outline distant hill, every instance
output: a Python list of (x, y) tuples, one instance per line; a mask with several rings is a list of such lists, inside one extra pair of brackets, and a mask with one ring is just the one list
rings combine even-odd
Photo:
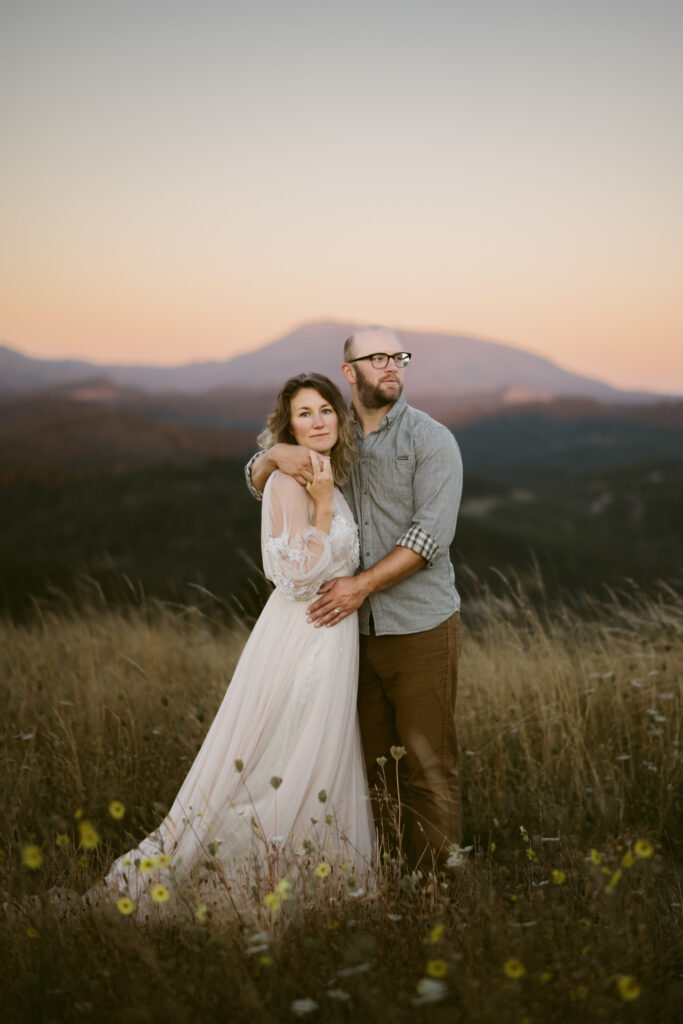
[(490, 481), (510, 487), (542, 481), (565, 481), (653, 462), (683, 458), (683, 401), (639, 406), (617, 406), (583, 400), (560, 399), (553, 402), (494, 411), (449, 424), (455, 430), (465, 466)]
[[(253, 451), (273, 399), (272, 391), (223, 389), (201, 395), (153, 394), (116, 386), (102, 379), (25, 394), (0, 397), (0, 469), (31, 473), (42, 468), (117, 466), (185, 462), (220, 456), (243, 456)], [(481, 399), (442, 399), (432, 396), (422, 407), (455, 431), (467, 470), (513, 487), (523, 479), (574, 477), (588, 472), (632, 465), (642, 460), (683, 456), (683, 400), (637, 405), (615, 405), (588, 399), (566, 398), (510, 406)]]
[[(252, 450), (280, 384), (291, 373), (313, 368), (337, 378), (348, 392), (339, 372), (342, 344), (353, 325), (326, 322), (309, 324), (260, 349), (223, 362), (194, 364), (182, 367), (100, 366), (83, 362), (31, 359), (11, 349), (0, 348), (0, 469), (31, 472), (40, 467), (85, 467), (170, 463), (222, 456), (242, 456)], [(518, 475), (564, 474), (632, 465), (636, 460), (683, 455), (683, 400), (622, 391), (591, 379), (566, 372), (548, 360), (513, 347), (461, 336), (402, 331), (399, 338), (414, 359), (406, 373), (407, 399), (456, 431), (467, 469), (493, 480), (514, 482)]]
[[(256, 568), (260, 563), (260, 509), (244, 486), (243, 459), (210, 458), (125, 468), (111, 465), (79, 469), (51, 467), (31, 476), (0, 469), (0, 614), (32, 615), (35, 597), (52, 602), (104, 595), (107, 601), (130, 603), (144, 593), (147, 597), (193, 604), (204, 596), (196, 585), (224, 599), (234, 594), (243, 609), (255, 615), (267, 590)], [(529, 593), (537, 593), (542, 604), (567, 587), (573, 592), (573, 607), (587, 609), (584, 594), (605, 595), (604, 585), (620, 588), (628, 577), (644, 588), (661, 579), (680, 589), (683, 584), (683, 548), (680, 509), (683, 498), (683, 460), (655, 459), (630, 468), (563, 479), (531, 479), (531, 473), (514, 473), (508, 486), (476, 478), (465, 438), (465, 488), (452, 553), (464, 611), (471, 625), (480, 591), (477, 577), (501, 592), (501, 573), (513, 581), (520, 579)], [(544, 578), (544, 590), (539, 593), (536, 565)], [(211, 602), (209, 622), (221, 611)], [(573, 464), (571, 456), (550, 465)]]
[[(308, 369), (323, 372), (342, 384), (340, 369), (343, 341), (353, 328), (352, 324), (325, 321), (307, 324), (255, 350), (224, 361), (199, 362), (177, 367), (102, 365), (73, 360), (46, 360), (30, 358), (11, 348), (0, 346), (0, 392), (14, 393), (106, 377), (113, 385), (155, 393), (169, 392), (195, 395), (220, 388), (274, 392), (286, 377)], [(624, 392), (603, 382), (566, 371), (550, 360), (510, 345), (459, 335), (399, 330), (401, 344), (414, 355), (406, 376), (406, 394), (415, 405), (424, 406), (427, 401), (472, 395), (487, 403), (504, 404), (549, 399), (559, 396), (579, 396), (609, 402), (653, 401), (654, 396), (645, 392)]]
[(190, 427), (141, 414), (137, 409), (47, 395), (32, 395), (22, 399), (0, 403), (0, 469), (28, 472), (57, 467), (89, 468), (108, 465), (131, 466), (139, 464), (167, 463), (241, 454), (254, 448), (255, 431), (213, 427)]

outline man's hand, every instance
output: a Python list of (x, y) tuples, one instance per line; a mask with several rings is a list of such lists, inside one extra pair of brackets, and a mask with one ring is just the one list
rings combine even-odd
[(281, 443), (273, 447), (274, 458), (278, 469), (282, 472), (293, 477), (303, 486), (312, 482), (314, 477), (311, 460), (312, 452), (308, 447), (300, 445), (293, 445)]
[(318, 592), (321, 596), (307, 608), (307, 621), (313, 623), (316, 629), (322, 626), (332, 626), (337, 624), (360, 607), (369, 592), (361, 573), (361, 576), (336, 578), (323, 584)]
[(292, 444), (278, 443), (258, 457), (253, 463), (251, 469), (251, 478), (253, 486), (262, 493), (269, 476), (277, 469), (293, 477), (303, 486), (313, 481), (313, 474), (311, 462), (311, 451), (308, 447)]
[(397, 546), (372, 567), (352, 577), (341, 577), (328, 581), (322, 585), (318, 592), (321, 596), (307, 608), (307, 621), (314, 623), (315, 627), (336, 625), (358, 608), (371, 593), (384, 590), (411, 576), (426, 565), (425, 559), (411, 549)]

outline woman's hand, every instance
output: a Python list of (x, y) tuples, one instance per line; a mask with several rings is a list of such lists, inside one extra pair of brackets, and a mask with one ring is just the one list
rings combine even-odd
[(315, 503), (315, 515), (314, 526), (328, 533), (334, 512), (334, 484), (330, 458), (311, 451), (310, 456), (313, 479), (306, 484), (306, 490)]

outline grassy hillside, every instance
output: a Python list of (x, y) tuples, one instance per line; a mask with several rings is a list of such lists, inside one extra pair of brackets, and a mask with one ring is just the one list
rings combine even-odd
[[(197, 584), (224, 598), (233, 593), (254, 612), (262, 586), (256, 566), (260, 565), (259, 507), (244, 488), (242, 460), (212, 459), (124, 469), (72, 470), (61, 468), (20, 475), (6, 471), (0, 478), (0, 608), (24, 615), (31, 607), (31, 595), (48, 596), (56, 588), (73, 596), (83, 576), (97, 582), (109, 599), (128, 600), (141, 591), (163, 599), (185, 602), (198, 598)], [(606, 583), (618, 587), (630, 576), (642, 587), (663, 578), (677, 585), (683, 580), (683, 550), (679, 510), (683, 502), (682, 462), (661, 460), (634, 468), (557, 480), (540, 479), (530, 470), (517, 473), (515, 486), (467, 472), (462, 509), (452, 553), (464, 597), (471, 595), (470, 573), (491, 581), (497, 572), (528, 577), (537, 561), (549, 593), (580, 588), (595, 593)]]
[(661, 460), (651, 463), (553, 481), (519, 473), (520, 484), (511, 489), (489, 483), (489, 490), (465, 487), (455, 550), (456, 558), (475, 568), (481, 576), (489, 565), (505, 572), (528, 574), (532, 560), (538, 563), (550, 591), (583, 589), (596, 594), (603, 584), (619, 587), (628, 578), (645, 587), (659, 578), (683, 587), (683, 527), (679, 513), (683, 498), (683, 460)]
[(533, 409), (515, 410), (458, 426), (455, 433), (461, 448), (465, 465), (478, 474), (511, 487), (519, 486), (531, 480), (554, 482), (656, 462), (683, 458), (683, 430), (675, 418), (667, 419), (666, 410), (650, 410), (652, 418), (640, 418), (643, 410), (630, 410), (620, 415), (616, 409), (562, 416), (562, 407), (549, 409), (539, 406)]
[[(467, 855), (446, 881), (406, 875), (399, 861), (380, 861), (376, 892), (338, 875), (316, 876), (317, 854), (276, 858), (244, 913), (205, 912), (176, 884), (155, 928), (111, 907), (61, 920), (52, 905), (39, 899), (51, 885), (82, 892), (105, 872), (112, 858), (130, 848), (162, 819), (206, 732), (245, 639), (244, 625), (219, 625), (194, 608), (161, 609), (149, 604), (121, 613), (101, 605), (80, 615), (50, 615), (23, 627), (0, 621), (0, 683), (4, 712), (0, 726), (0, 811), (4, 824), (0, 866), (0, 898), (11, 901), (36, 896), (28, 912), (2, 917), (0, 955), (3, 966), (3, 1019), (10, 1021), (272, 1021), (293, 1019), (307, 1004), (311, 1020), (518, 1024), (522, 1021), (673, 1022), (681, 997), (680, 927), (681, 753), (683, 606), (664, 590), (657, 597), (595, 605), (582, 622), (566, 607), (536, 613), (522, 593), (504, 603), (482, 595), (481, 626), (465, 628), (458, 713)], [(291, 886), (291, 897), (268, 909), (263, 898), (285, 879)], [(78, 845), (83, 820), (97, 829), (90, 849)], [(187, 897), (189, 912), (176, 921), (164, 913), (181, 907)], [(107, 812), (112, 799), (126, 807), (120, 820)], [(22, 854), (33, 847), (33, 866), (22, 865)]]

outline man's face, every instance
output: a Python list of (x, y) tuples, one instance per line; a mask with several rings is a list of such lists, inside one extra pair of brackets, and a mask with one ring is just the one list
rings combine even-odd
[[(404, 380), (404, 370), (396, 367), (391, 359), (383, 369), (374, 369), (370, 360), (363, 359), (351, 364), (356, 376), (355, 385), (360, 403), (367, 409), (379, 409), (393, 404), (402, 395)], [(401, 351), (401, 345), (393, 332), (382, 330), (361, 332), (356, 339), (352, 359), (380, 352), (390, 354)]]

